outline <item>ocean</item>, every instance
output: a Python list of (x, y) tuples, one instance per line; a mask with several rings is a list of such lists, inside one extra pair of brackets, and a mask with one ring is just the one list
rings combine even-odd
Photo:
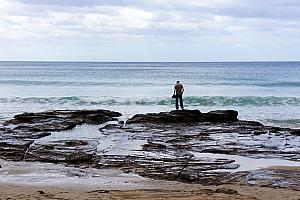
[(183, 83), (185, 90), (183, 98), (185, 109), (198, 109), (203, 112), (218, 109), (233, 109), (238, 111), (240, 119), (259, 121), (267, 125), (273, 125), (287, 127), (300, 127), (300, 62), (219, 62), (175, 63), (145, 62), (141, 63), (90, 62), (0, 62), (0, 122), (8, 119), (19, 113), (41, 111), (57, 109), (106, 109), (118, 111), (124, 114), (123, 118), (126, 119), (137, 113), (168, 111), (175, 109), (174, 100), (171, 98), (175, 82), (179, 80)]

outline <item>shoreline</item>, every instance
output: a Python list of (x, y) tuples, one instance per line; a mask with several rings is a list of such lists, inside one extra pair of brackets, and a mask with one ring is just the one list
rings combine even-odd
[(1, 138), (1, 156), (6, 160), (0, 160), (0, 199), (109, 199), (113, 198), (124, 199), (230, 199), (250, 200), (255, 199), (283, 199), (300, 200), (300, 170), (299, 155), (296, 150), (299, 146), (299, 130), (267, 126), (255, 121), (238, 120), (238, 112), (234, 110), (218, 110), (202, 113), (198, 110), (189, 110), (142, 114), (135, 115), (125, 122), (117, 119), (123, 114), (108, 110), (56, 110), (38, 113), (23, 113), (6, 122), (1, 130), (4, 134)]
[(81, 200), (90, 199), (144, 199), (142, 200), (151, 199), (162, 199), (177, 200), (181, 199), (192, 200), (249, 200), (264, 199), (283, 200), (281, 199), (290, 200), (298, 200), (300, 197), (300, 192), (291, 189), (262, 187), (243, 185), (237, 185), (207, 186), (203, 186), (196, 184), (187, 184), (174, 182), (170, 185), (164, 181), (157, 182), (151, 187), (147, 187), (143, 189), (132, 189), (120, 187), (119, 188), (91, 187), (83, 187), (82, 185), (74, 186), (66, 186), (62, 187), (52, 186), (35, 186), (0, 182), (0, 199), (14, 200), (25, 199), (29, 200), (40, 199), (54, 199), (58, 200), (73, 199)]

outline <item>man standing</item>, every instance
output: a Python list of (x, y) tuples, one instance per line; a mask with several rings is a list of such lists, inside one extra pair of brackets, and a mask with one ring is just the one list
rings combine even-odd
[(175, 86), (174, 89), (174, 94), (176, 97), (176, 110), (180, 109), (179, 108), (178, 103), (178, 98), (180, 101), (180, 106), (183, 111), (183, 108), (184, 110), (183, 105), (182, 95), (184, 91), (183, 85), (179, 82), (181, 81), (177, 81)]

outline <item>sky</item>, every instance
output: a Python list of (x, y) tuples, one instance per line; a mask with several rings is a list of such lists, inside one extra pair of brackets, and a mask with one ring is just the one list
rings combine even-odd
[(212, 61), (291, 61), (300, 60), (300, 0), (134, 0), (0, 0), (0, 60), (72, 61), (114, 61), (118, 62), (127, 61), (178, 61), (189, 62), (202, 61), (207, 62)]

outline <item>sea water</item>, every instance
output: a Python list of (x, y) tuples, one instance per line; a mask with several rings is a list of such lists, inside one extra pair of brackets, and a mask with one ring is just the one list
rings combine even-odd
[(4, 121), (19, 113), (59, 109), (107, 109), (121, 112), (125, 119), (137, 113), (168, 111), (175, 109), (174, 100), (171, 98), (175, 82), (179, 79), (183, 84), (185, 89), (184, 96), (184, 105), (186, 109), (199, 109), (204, 112), (215, 109), (233, 109), (239, 111), (239, 119), (256, 120), (266, 124), (289, 127), (300, 127), (300, 62), (253, 62), (183, 63), (145, 63), (84, 62), (0, 62), (0, 121)]

